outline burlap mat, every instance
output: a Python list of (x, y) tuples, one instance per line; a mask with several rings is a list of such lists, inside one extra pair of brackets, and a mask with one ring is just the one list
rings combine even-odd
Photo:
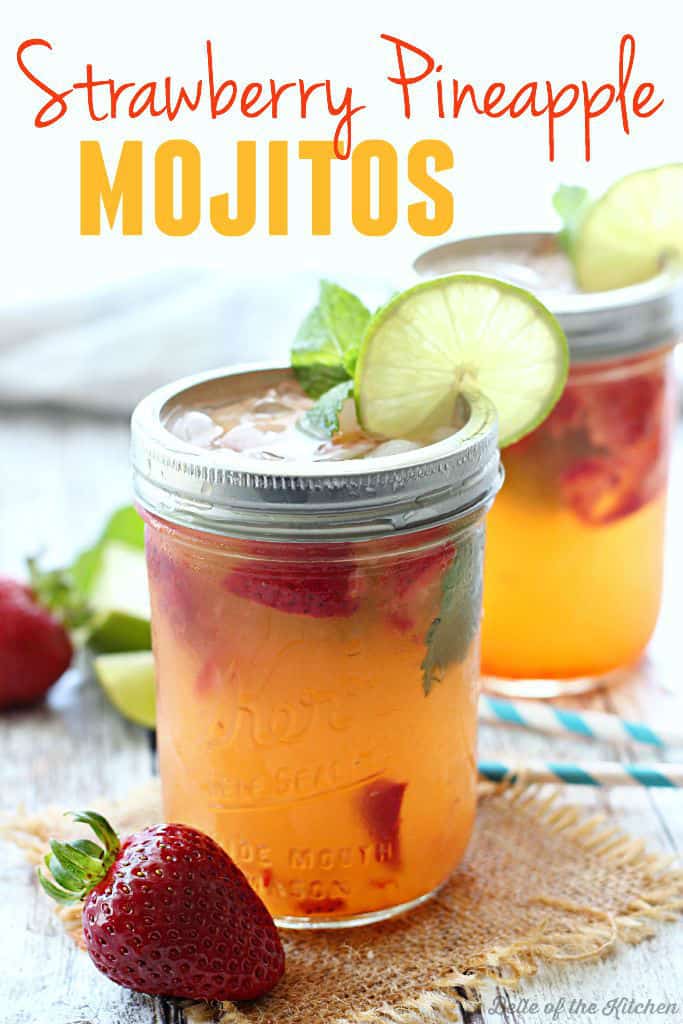
[[(219, 1021), (223, 1024), (401, 1024), (460, 1020), (458, 1005), (475, 1008), (488, 984), (513, 987), (548, 961), (592, 960), (614, 950), (621, 941), (635, 944), (653, 933), (653, 922), (674, 920), (683, 909), (683, 871), (671, 869), (672, 859), (645, 853), (644, 844), (606, 825), (602, 816), (588, 817), (583, 809), (561, 803), (556, 792), (550, 795), (532, 788), (503, 789), (490, 787), (482, 792), (475, 834), (465, 863), (436, 898), (404, 918), (373, 927), (337, 932), (285, 933), (287, 975), (272, 994), (252, 1004), (186, 1004), (186, 1015), (191, 1022)], [(24, 850), (31, 863), (41, 862), (49, 836), (68, 836), (70, 825), (58, 811), (50, 810), (35, 816), (17, 815), (3, 821), (0, 831)], [(156, 782), (132, 794), (121, 804), (92, 803), (109, 816), (123, 834), (162, 818)], [(80, 908), (56, 909), (74, 939), (80, 941)]]

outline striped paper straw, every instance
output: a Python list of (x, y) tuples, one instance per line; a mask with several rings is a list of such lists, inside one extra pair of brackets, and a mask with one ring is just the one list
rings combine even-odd
[(643, 723), (629, 721), (612, 714), (594, 711), (574, 711), (539, 701), (510, 701), (482, 694), (479, 709), (479, 719), (484, 722), (509, 724), (557, 735), (571, 735), (620, 743), (632, 741), (662, 748), (668, 746), (683, 746), (683, 732), (669, 729), (655, 729)]
[(494, 782), (509, 782), (522, 781), (530, 783), (561, 783), (599, 787), (636, 786), (651, 788), (680, 788), (683, 784), (683, 765), (662, 763), (644, 764), (624, 764), (613, 762), (560, 763), (531, 760), (516, 764), (488, 760), (477, 763), (480, 776)]

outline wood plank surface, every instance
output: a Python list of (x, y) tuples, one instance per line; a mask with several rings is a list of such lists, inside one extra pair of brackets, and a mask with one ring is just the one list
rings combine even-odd
[[(93, 540), (110, 510), (130, 499), (127, 424), (56, 412), (0, 412), (0, 573), (21, 573), (25, 555), (44, 547), (46, 562), (60, 564)], [(13, 810), (20, 802), (33, 809), (51, 802), (67, 807), (81, 805), (84, 798), (97, 793), (121, 794), (153, 772), (153, 754), (148, 733), (123, 721), (108, 704), (86, 672), (75, 668), (61, 681), (42, 708), (0, 716), (3, 782), (0, 807)], [(0, 1022), (10, 1024), (183, 1024), (183, 1012), (161, 1000), (130, 994), (108, 982), (66, 938), (20, 854), (4, 845), (0, 846)], [(653, 939), (595, 964), (566, 964), (545, 968), (518, 993), (490, 992), (480, 1012), (462, 1015), (466, 1022), (540, 1024), (553, 1021), (592, 1024), (600, 1019), (617, 1020), (605, 1010), (612, 999), (678, 1003), (679, 1011), (651, 1017), (666, 1024), (683, 1022), (683, 926), (664, 924)], [(666, 598), (658, 630), (646, 663), (627, 685), (595, 695), (592, 705), (647, 721), (683, 721), (683, 699), (679, 647), (683, 616), (683, 436), (676, 450), (671, 521), (667, 553)], [(643, 837), (656, 849), (673, 852), (683, 850), (683, 793), (661, 791), (619, 790), (608, 793), (573, 788), (569, 798), (604, 813), (629, 832)], [(481, 756), (517, 759), (532, 756), (579, 760), (586, 757), (646, 757), (636, 747), (624, 751), (575, 739), (557, 739), (493, 726), (481, 729)], [(570, 1008), (571, 999), (597, 1004), (599, 1012)], [(621, 1020), (643, 1020), (647, 1017), (622, 1014)]]

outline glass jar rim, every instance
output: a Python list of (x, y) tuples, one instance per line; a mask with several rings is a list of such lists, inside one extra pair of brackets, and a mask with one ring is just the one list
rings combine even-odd
[(500, 463), (497, 445), (497, 419), (494, 407), (483, 395), (467, 395), (469, 415), (464, 426), (442, 441), (409, 452), (351, 460), (320, 462), (273, 462), (255, 459), (228, 449), (206, 449), (179, 439), (163, 422), (170, 404), (191, 390), (242, 377), (242, 385), (267, 386), (292, 374), (288, 367), (259, 364), (244, 364), (190, 376), (155, 390), (138, 404), (131, 421), (131, 456), (135, 497), (143, 508), (170, 522), (228, 536), (298, 541), (362, 539), (427, 528), (488, 506), (500, 485)]
[[(496, 270), (496, 258), (500, 263), (499, 270), (504, 269), (516, 256), (521, 270), (531, 270), (523, 262), (524, 256), (564, 256), (555, 232), (538, 230), (475, 235), (434, 246), (422, 252), (413, 262), (413, 272), (421, 279), (470, 269), (502, 277), (511, 283), (533, 292), (555, 316), (566, 333), (572, 362), (588, 362), (624, 357), (672, 345), (683, 329), (683, 274), (668, 267), (651, 279), (627, 287), (600, 292), (567, 292), (551, 286), (544, 287), (540, 271), (535, 282), (521, 274), (519, 279)], [(491, 257), (491, 267), (483, 269), (481, 261)], [(468, 258), (478, 260), (476, 266), (467, 263)], [(508, 264), (503, 263), (507, 254)]]

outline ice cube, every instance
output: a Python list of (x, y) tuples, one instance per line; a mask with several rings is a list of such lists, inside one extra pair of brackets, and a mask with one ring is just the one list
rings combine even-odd
[(415, 450), (421, 447), (419, 444), (405, 439), (394, 439), (382, 443), (370, 453), (372, 457), (379, 456), (386, 456), (400, 454)]
[(200, 412), (192, 410), (181, 413), (174, 422), (171, 429), (180, 439), (202, 447), (209, 447), (222, 433), (222, 428), (212, 420), (210, 416)]
[(244, 452), (256, 449), (262, 450), (278, 440), (281, 435), (277, 432), (263, 431), (254, 426), (247, 424), (238, 424), (221, 437), (221, 446), (228, 447), (238, 452)]
[(293, 407), (291, 400), (289, 402), (286, 395), (279, 395), (274, 389), (270, 389), (262, 398), (255, 399), (249, 406), (249, 411), (255, 416), (277, 417), (290, 412)]

